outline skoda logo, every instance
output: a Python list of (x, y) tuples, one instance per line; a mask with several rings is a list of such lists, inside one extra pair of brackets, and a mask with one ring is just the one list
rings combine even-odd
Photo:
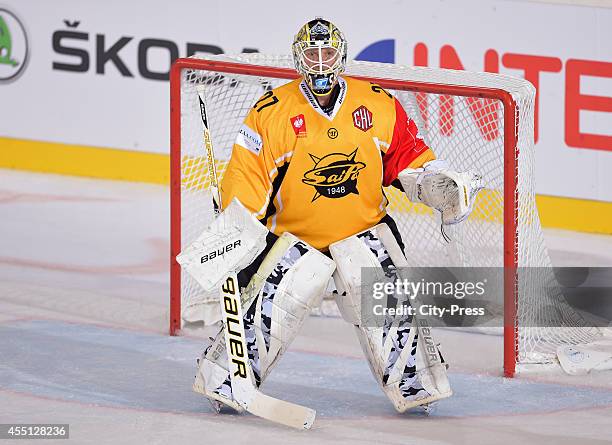
[(4, 8), (0, 8), (0, 83), (10, 82), (17, 79), (23, 72), (28, 62), (29, 54), (29, 49), (26, 31), (21, 21), (15, 14)]

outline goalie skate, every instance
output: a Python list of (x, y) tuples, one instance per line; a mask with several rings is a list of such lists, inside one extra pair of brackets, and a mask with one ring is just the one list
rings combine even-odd
[(218, 336), (222, 343), (216, 342), (213, 338), (211, 345), (207, 347), (202, 355), (197, 361), (198, 368), (196, 372), (193, 388), (194, 391), (203, 395), (207, 398), (216, 413), (220, 412), (223, 405), (229, 406), (238, 412), (244, 412), (243, 408), (237, 403), (233, 399), (231, 388), (231, 380), (228, 373), (217, 364), (214, 364), (220, 367), (217, 371), (228, 377), (215, 390), (207, 390), (205, 380), (203, 375), (204, 369), (204, 364), (207, 359), (207, 355), (213, 346), (216, 346), (215, 351), (219, 351), (219, 347), (225, 353), (224, 337)]

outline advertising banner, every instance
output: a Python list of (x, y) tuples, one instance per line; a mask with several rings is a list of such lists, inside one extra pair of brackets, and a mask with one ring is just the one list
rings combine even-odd
[(280, 0), (256, 2), (194, 1), (91, 1), (0, 0), (0, 137), (164, 154), (169, 152), (169, 93), (168, 74), (172, 60), (194, 54), (254, 52), (287, 54), (296, 29), (317, 14), (335, 21), (347, 37), (350, 58), (414, 65), (506, 73), (528, 79), (538, 90), (536, 117), (537, 193), (612, 202), (612, 87), (612, 8), (504, 0), (404, 1), (385, 0), (370, 4), (347, 1), (290, 4)]

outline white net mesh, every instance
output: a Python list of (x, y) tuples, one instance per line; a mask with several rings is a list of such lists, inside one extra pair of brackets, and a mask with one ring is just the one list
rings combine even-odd
[[(445, 159), (458, 171), (470, 170), (481, 174), (486, 188), (478, 195), (473, 213), (468, 220), (449, 229), (452, 242), (447, 244), (440, 234), (440, 223), (428, 208), (412, 204), (396, 189), (385, 190), (390, 201), (388, 209), (397, 222), (403, 237), (409, 262), (419, 266), (467, 266), (500, 267), (504, 266), (504, 226), (511, 227), (504, 220), (504, 141), (509, 136), (504, 133), (504, 107), (500, 100), (461, 96), (471, 94), (470, 87), (502, 89), (510, 93), (516, 103), (518, 142), (509, 161), (517, 184), (514, 195), (517, 202), (515, 221), (513, 263), (519, 266), (550, 266), (535, 203), (533, 121), (535, 90), (529, 82), (509, 76), (363, 62), (351, 62), (346, 74), (423, 83), (418, 89), (409, 91), (387, 88), (401, 103), (418, 125), (420, 134), (440, 159)], [(240, 125), (253, 105), (265, 91), (283, 84), (289, 80), (257, 75), (237, 75), (197, 69), (184, 69), (181, 76), (180, 151), (171, 155), (181, 157), (181, 248), (192, 242), (213, 217), (201, 120), (196, 89), (196, 85), (205, 85), (205, 96), (218, 174), (221, 179)], [(565, 305), (556, 290), (543, 295), (530, 287), (530, 280), (521, 280), (519, 275), (516, 301), (518, 326), (517, 363), (538, 363), (552, 361), (558, 344), (587, 342), (600, 334), (596, 328), (578, 327), (571, 309)], [(217, 303), (217, 295), (203, 295), (194, 281), (184, 272), (181, 277), (181, 300), (183, 319), (192, 321), (202, 318), (202, 306)], [(211, 56), (206, 59), (276, 67), (293, 67), (289, 56), (269, 56), (258, 54), (244, 54), (237, 56)], [(552, 305), (556, 307), (557, 319), (548, 324), (562, 327), (526, 327), (538, 325), (539, 318), (549, 316), (542, 311)], [(434, 94), (425, 84), (461, 86), (454, 95)], [(554, 282), (553, 272), (542, 272), (541, 281)]]

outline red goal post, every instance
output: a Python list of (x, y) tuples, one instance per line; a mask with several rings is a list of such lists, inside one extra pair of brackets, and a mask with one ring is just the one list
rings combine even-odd
[[(526, 304), (521, 298), (521, 288), (516, 271), (519, 266), (545, 266), (550, 264), (545, 248), (535, 205), (533, 121), (535, 90), (529, 82), (508, 76), (365, 62), (351, 62), (347, 69), (347, 75), (376, 83), (398, 97), (408, 112), (417, 122), (421, 134), (439, 156), (485, 175), (490, 182), (488, 191), (474, 210), (481, 220), (472, 226), (466, 222), (456, 235), (455, 252), (445, 253), (446, 245), (414, 246), (417, 252), (438, 252), (422, 260), (425, 265), (504, 266), (504, 375), (513, 376), (518, 362), (548, 362), (554, 343), (543, 345), (541, 340), (549, 334), (531, 333), (521, 336), (518, 307)], [(298, 77), (287, 56), (245, 55), (181, 58), (173, 64), (170, 75), (171, 139), (171, 270), (170, 335), (178, 335), (187, 304), (196, 312), (199, 304), (215, 304), (207, 297), (197, 296), (196, 286), (185, 284), (189, 279), (182, 272), (175, 258), (186, 244), (192, 242), (212, 216), (212, 209), (192, 211), (195, 206), (211, 207), (206, 194), (202, 149), (202, 130), (198, 131), (199, 112), (193, 98), (195, 85), (204, 85), (210, 92), (207, 104), (215, 154), (220, 150), (217, 166), (221, 177), (239, 126), (252, 105), (264, 91)], [(391, 193), (391, 207), (403, 233), (430, 233), (432, 216)], [(530, 301), (529, 305), (538, 304), (537, 300)], [(466, 164), (463, 158), (473, 159)]]

